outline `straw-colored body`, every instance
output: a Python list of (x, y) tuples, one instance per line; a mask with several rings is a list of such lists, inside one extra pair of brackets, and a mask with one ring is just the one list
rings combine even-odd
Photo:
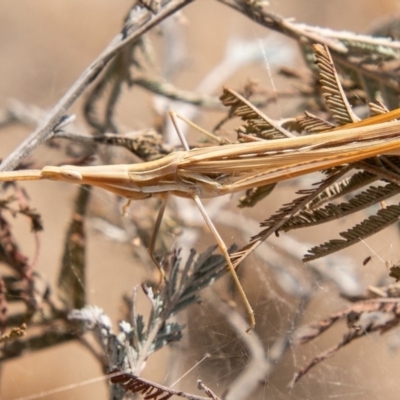
[(340, 165), (354, 162), (381, 154), (392, 154), (400, 150), (400, 120), (355, 128), (345, 128), (324, 133), (284, 139), (209, 147), (171, 153), (162, 159), (145, 163), (80, 167), (76, 166), (45, 167), (41, 170), (25, 170), (0, 173), (0, 181), (48, 179), (81, 184), (87, 184), (100, 187), (130, 199), (141, 199), (169, 192), (178, 196), (190, 198), (195, 194), (202, 198), (213, 197), (257, 187)]

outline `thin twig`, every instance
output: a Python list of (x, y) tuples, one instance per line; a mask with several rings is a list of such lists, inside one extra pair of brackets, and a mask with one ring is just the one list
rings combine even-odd
[(199, 385), (197, 385), (199, 389), (204, 391), (207, 395), (208, 396), (213, 400), (220, 400), (218, 396), (215, 395), (212, 390), (205, 385), (201, 380), (198, 380), (197, 383)]
[(221, 3), (245, 15), (253, 21), (261, 25), (297, 40), (307, 40), (311, 43), (318, 43), (325, 44), (333, 51), (345, 55), (349, 54), (349, 48), (345, 45), (345, 41), (356, 40), (366, 45), (372, 45), (386, 47), (396, 51), (400, 50), (400, 43), (388, 37), (373, 37), (369, 35), (362, 35), (344, 31), (342, 32), (296, 22), (291, 18), (285, 18), (280, 15), (268, 10), (268, 2), (261, 0), (252, 2), (240, 0), (217, 0)]
[(32, 153), (33, 150), (52, 136), (53, 131), (65, 116), (67, 111), (89, 85), (99, 74), (103, 70), (110, 60), (118, 54), (123, 49), (160, 22), (167, 17), (193, 1), (194, 0), (167, 0), (162, 2), (160, 11), (154, 15), (144, 7), (136, 6), (132, 9), (129, 18), (121, 32), (117, 35), (99, 56), (83, 73), (67, 92), (52, 109), (44, 120), (35, 131), (30, 134), (9, 156), (5, 158), (0, 166), (0, 171), (12, 170), (18, 165), (20, 161)]

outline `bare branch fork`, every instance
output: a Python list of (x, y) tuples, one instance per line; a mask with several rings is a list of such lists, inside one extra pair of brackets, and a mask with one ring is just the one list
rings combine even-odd
[(108, 63), (111, 60), (122, 50), (128, 46), (149, 30), (158, 24), (163, 20), (186, 5), (190, 4), (194, 0), (163, 0), (158, 14), (153, 14), (146, 8), (139, 6), (133, 7), (122, 30), (110, 43), (106, 48), (98, 57), (83, 73), (53, 108), (37, 129), (33, 132), (8, 156), (3, 161), (0, 166), (0, 171), (5, 171), (14, 169), (24, 158), (31, 154), (33, 150), (51, 137), (55, 128), (62, 122), (68, 110), (84, 91), (93, 80), (101, 73)]

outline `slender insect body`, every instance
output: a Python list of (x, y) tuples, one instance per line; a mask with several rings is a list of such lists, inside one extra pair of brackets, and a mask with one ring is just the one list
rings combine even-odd
[(271, 141), (244, 143), (174, 152), (160, 160), (143, 163), (102, 166), (79, 167), (75, 166), (46, 167), (41, 171), (4, 172), (0, 174), (0, 181), (15, 180), (49, 179), (98, 186), (131, 199), (142, 199), (158, 193), (170, 192), (175, 195), (183, 197), (190, 197), (194, 194), (208, 198), (274, 183), (290, 178), (383, 154), (392, 153), (400, 148), (400, 140), (397, 136), (400, 129), (400, 122), (396, 121), (375, 125), (324, 133), (292, 138), (278, 139)]
[[(161, 198), (162, 203), (149, 249), (154, 261), (158, 265), (153, 253), (156, 233), (160, 225), (168, 194), (189, 198), (194, 200), (215, 238), (223, 254), (244, 302), (249, 316), (251, 329), (255, 325), (254, 314), (239, 281), (225, 244), (207, 214), (200, 200), (201, 197), (208, 198), (267, 185), (291, 178), (361, 160), (383, 154), (398, 152), (400, 148), (400, 121), (392, 121), (352, 128), (352, 123), (339, 130), (304, 136), (211, 147), (177, 152), (172, 153), (159, 160), (144, 163), (132, 164), (80, 167), (76, 166), (46, 167), (41, 170), (16, 171), (0, 173), (0, 181), (49, 179), (96, 186), (132, 200), (139, 200), (154, 196)], [(165, 277), (160, 265), (160, 281)]]

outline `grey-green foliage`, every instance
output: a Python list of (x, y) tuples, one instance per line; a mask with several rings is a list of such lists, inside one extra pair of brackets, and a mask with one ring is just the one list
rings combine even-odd
[[(181, 339), (184, 326), (170, 319), (175, 315), (193, 303), (199, 301), (200, 291), (212, 283), (226, 272), (224, 256), (212, 254), (216, 247), (214, 246), (197, 256), (195, 250), (191, 251), (184, 265), (178, 251), (173, 252), (170, 256), (166, 258), (164, 266), (170, 270), (169, 276), (159, 292), (146, 285), (142, 285), (143, 292), (151, 303), (151, 311), (146, 323), (144, 316), (136, 313), (136, 288), (130, 305), (131, 309), (130, 321), (122, 321), (119, 325), (119, 333), (114, 333), (110, 319), (100, 308), (93, 306), (87, 306), (79, 310), (71, 311), (69, 318), (73, 320), (82, 321), (84, 329), (94, 331), (109, 361), (109, 368), (118, 367), (125, 371), (140, 371), (142, 367), (139, 363), (146, 359), (152, 353), (171, 343)], [(230, 251), (236, 250), (232, 247)]]

